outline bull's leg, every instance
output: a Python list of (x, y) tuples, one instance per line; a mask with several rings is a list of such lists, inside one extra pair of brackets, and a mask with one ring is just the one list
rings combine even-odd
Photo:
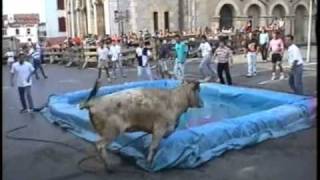
[(104, 129), (103, 139), (97, 143), (97, 148), (102, 157), (104, 161), (106, 170), (110, 172), (111, 171), (112, 171), (114, 165), (120, 164), (120, 158), (117, 156), (112, 152), (108, 150), (107, 149), (108, 145), (112, 144), (111, 143), (119, 134), (117, 129), (111, 126), (109, 126), (109, 128), (105, 130)]
[(151, 146), (150, 144), (147, 160), (150, 164), (152, 162), (155, 151), (158, 147), (160, 143), (160, 142), (163, 137), (167, 132), (165, 128), (154, 128), (154, 130), (152, 135), (152, 139)]

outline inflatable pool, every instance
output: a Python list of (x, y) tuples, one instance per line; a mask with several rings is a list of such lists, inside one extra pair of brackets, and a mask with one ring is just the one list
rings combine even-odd
[[(316, 113), (316, 98), (271, 91), (220, 85), (221, 84), (205, 83), (201, 85), (200, 94), (204, 102), (204, 107), (200, 109), (191, 108), (180, 117), (178, 127), (174, 133), (162, 141), (152, 163), (150, 164), (146, 162), (148, 147), (151, 141), (151, 134), (140, 138), (145, 133), (141, 132), (127, 133), (117, 138), (108, 148), (117, 151), (125, 157), (132, 158), (139, 167), (149, 171), (157, 171), (170, 168), (194, 168), (205, 162), (218, 156), (224, 152), (231, 149), (240, 149), (246, 146), (256, 144), (268, 139), (281, 137), (297, 131), (309, 128), (314, 125)], [(89, 120), (88, 111), (79, 109), (79, 102), (87, 97), (90, 90), (83, 90), (59, 95), (53, 95), (49, 97), (48, 105), (42, 112), (46, 119), (66, 129), (75, 135), (80, 137), (90, 142), (98, 141), (99, 137), (94, 131)], [(155, 88), (168, 89), (177, 87), (180, 83), (179, 81), (169, 80), (162, 80), (158, 81), (152, 81), (136, 82), (100, 88), (97, 96), (109, 94), (122, 90), (133, 88)]]

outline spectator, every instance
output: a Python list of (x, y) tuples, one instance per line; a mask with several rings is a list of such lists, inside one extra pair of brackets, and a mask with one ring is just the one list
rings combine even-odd
[[(25, 55), (23, 51), (19, 52), (18, 62), (13, 63), (11, 70), (11, 86), (13, 87), (15, 83), (14, 84), (14, 79), (16, 76), (16, 84), (18, 88), (19, 95), (22, 106), (22, 108), (19, 113), (22, 113), (29, 112), (34, 110), (33, 101), (31, 93), (31, 88), (32, 82), (31, 77), (33, 74), (35, 69), (34, 68), (29, 62), (25, 61), (27, 57)], [(28, 108), (26, 103), (25, 96), (27, 96), (28, 104)]]
[(245, 32), (248, 33), (252, 32), (252, 20), (249, 20), (246, 25)]
[(247, 77), (249, 77), (256, 76), (257, 72), (256, 71), (256, 62), (257, 58), (258, 44), (257, 40), (253, 35), (252, 33), (249, 33), (249, 39), (246, 45), (246, 49), (245, 49), (248, 66), (248, 72)]
[(160, 48), (159, 58), (160, 74), (162, 78), (166, 78), (165, 77), (167, 74), (168, 78), (171, 78), (171, 75), (169, 74), (168, 65), (167, 63), (170, 57), (171, 52), (170, 51), (170, 47), (166, 40), (162, 40)]
[(100, 42), (99, 46), (97, 50), (98, 58), (98, 67), (100, 71), (103, 67), (105, 69), (108, 81), (109, 82), (111, 82), (109, 71), (108, 58), (109, 51), (106, 44), (105, 44), (101, 42)]
[(214, 57), (216, 57), (217, 65), (217, 70), (219, 79), (221, 84), (225, 84), (225, 82), (223, 76), (223, 72), (225, 72), (227, 80), (228, 85), (232, 85), (232, 81), (230, 73), (229, 62), (231, 66), (233, 60), (232, 57), (232, 52), (226, 45), (225, 47), (225, 43), (222, 39), (219, 44), (219, 46), (216, 50), (213, 56)]
[(272, 39), (269, 43), (269, 45), (268, 50), (271, 51), (272, 67), (272, 76), (271, 80), (275, 80), (276, 78), (276, 66), (278, 65), (280, 72), (280, 80), (284, 79), (285, 77), (283, 72), (282, 63), (282, 58), (284, 51), (284, 46), (283, 42), (281, 38), (279, 38), (279, 33), (278, 31), (274, 31), (272, 34)]
[(144, 43), (144, 47), (142, 48), (141, 57), (142, 62), (140, 67), (140, 71), (138, 71), (138, 75), (139, 79), (146, 79), (153, 80), (153, 78), (149, 62), (149, 59), (152, 55), (150, 48), (150, 43), (151, 42), (147, 41)]
[(259, 43), (261, 51), (262, 58), (263, 62), (267, 62), (268, 50), (269, 37), (269, 33), (267, 31), (266, 33), (265, 27), (262, 27), (261, 33), (259, 35)]
[(201, 74), (204, 79), (204, 81), (208, 81), (216, 76), (216, 73), (211, 67), (212, 49), (210, 45), (207, 40), (206, 36), (202, 36), (202, 41), (198, 49), (198, 51), (201, 51), (202, 57), (202, 59), (200, 63), (199, 68)]
[(116, 79), (116, 70), (118, 66), (120, 73), (123, 78), (127, 77), (126, 76), (123, 71), (122, 63), (120, 59), (121, 51), (121, 46), (114, 40), (113, 39), (112, 44), (109, 50), (109, 55), (111, 56), (112, 66), (112, 73), (113, 79)]
[(14, 52), (9, 49), (11, 48), (7, 48), (7, 51), (5, 55), (7, 57), (7, 61), (9, 69), (10, 71), (12, 66), (12, 65), (15, 61), (14, 56), (15, 56)]
[(39, 79), (38, 73), (37, 72), (39, 68), (44, 78), (46, 79), (48, 78), (45, 73), (43, 67), (42, 68), (41, 55), (40, 48), (36, 48), (34, 45), (31, 55), (33, 61), (34, 71), (36, 79)]
[(288, 46), (288, 62), (290, 66), (289, 79), (289, 84), (292, 90), (297, 94), (303, 95), (303, 84), (302, 80), (303, 68), (303, 64), (304, 64), (300, 50), (293, 42), (294, 38), (292, 35), (288, 35), (285, 37), (285, 41), (287, 48)]
[(175, 47), (176, 57), (174, 69), (174, 72), (177, 79), (182, 80), (184, 77), (184, 65), (186, 60), (188, 49), (185, 43), (181, 41), (181, 39), (180, 35), (176, 35), (175, 41), (176, 41)]

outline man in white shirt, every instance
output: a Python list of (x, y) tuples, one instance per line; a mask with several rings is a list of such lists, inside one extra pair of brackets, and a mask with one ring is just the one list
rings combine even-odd
[(285, 41), (287, 48), (288, 46), (288, 62), (291, 68), (290, 67), (289, 78), (289, 84), (292, 90), (297, 94), (303, 95), (303, 84), (302, 80), (303, 72), (303, 64), (304, 64), (301, 53), (298, 47), (293, 43), (294, 38), (292, 35), (288, 35), (285, 37)]
[(6, 53), (5, 56), (7, 57), (7, 61), (9, 69), (11, 69), (12, 65), (13, 64), (15, 60), (14, 59), (14, 52), (9, 49), (11, 48), (8, 48)]
[(109, 55), (111, 56), (112, 66), (112, 72), (114, 80), (116, 77), (116, 70), (117, 66), (118, 66), (121, 76), (125, 78), (126, 76), (123, 71), (122, 67), (122, 63), (120, 58), (121, 54), (121, 46), (114, 40), (113, 40), (109, 50)]
[[(35, 110), (34, 109), (33, 102), (31, 94), (31, 87), (32, 83), (31, 76), (34, 74), (35, 70), (33, 66), (28, 62), (24, 60), (28, 57), (26, 57), (23, 52), (19, 52), (19, 61), (14, 63), (12, 66), (11, 71), (11, 85), (13, 88), (14, 84), (14, 77), (16, 77), (16, 84), (18, 88), (20, 99), (22, 106), (20, 113), (22, 113)], [(26, 99), (25, 101), (25, 96), (27, 96), (27, 97), (29, 108), (27, 108)]]
[(98, 68), (101, 70), (103, 68), (105, 69), (108, 80), (108, 82), (111, 82), (109, 71), (108, 58), (109, 50), (106, 45), (106, 44), (102, 43), (104, 42), (99, 42), (99, 46), (97, 50), (98, 58)]
[(201, 51), (202, 59), (199, 66), (200, 72), (203, 77), (204, 79), (205, 77), (205, 81), (207, 81), (216, 76), (216, 72), (211, 67), (212, 49), (210, 44), (209, 44), (205, 35), (203, 35), (202, 38), (202, 42), (199, 47), (198, 50), (199, 51)]

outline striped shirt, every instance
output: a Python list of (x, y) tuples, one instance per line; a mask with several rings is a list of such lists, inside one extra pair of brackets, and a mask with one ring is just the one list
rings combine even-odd
[(219, 64), (220, 63), (226, 63), (230, 61), (232, 57), (232, 51), (229, 49), (231, 48), (229, 48), (225, 46), (225, 47), (222, 48), (220, 47), (217, 48), (214, 55), (216, 58)]

